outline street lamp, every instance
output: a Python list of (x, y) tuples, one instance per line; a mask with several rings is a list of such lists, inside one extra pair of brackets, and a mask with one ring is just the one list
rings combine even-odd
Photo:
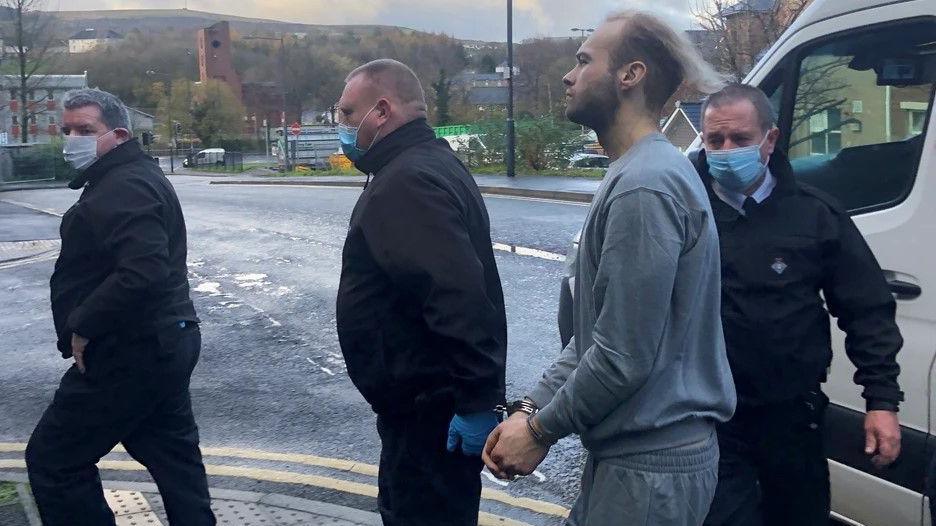
[(507, 155), (506, 162), (507, 176), (511, 178), (515, 176), (515, 138), (514, 115), (514, 83), (513, 74), (514, 70), (513, 63), (513, 35), (512, 0), (507, 0), (507, 44), (508, 58), (507, 62), (508, 70), (508, 93), (507, 116)]
[(582, 38), (584, 39), (586, 33), (592, 33), (596, 30), (592, 28), (579, 28), (575, 27), (570, 29), (571, 32), (579, 32)]
[(172, 120), (172, 78), (168, 75), (157, 73), (157, 70), (147, 70), (146, 74), (151, 77), (159, 77), (169, 80), (167, 104), (167, 114), (168, 126), (170, 130), (170, 173), (174, 173), (174, 157), (176, 142), (175, 131), (175, 127)]
[(285, 47), (285, 42), (283, 34), (278, 37), (252, 36), (241, 37), (245, 40), (266, 40), (279, 41), (280, 45), (280, 65), (281, 107), (282, 135), (283, 139), (285, 170), (288, 173), (291, 169), (289, 155), (288, 135), (286, 121), (286, 79), (285, 68), (286, 64)]

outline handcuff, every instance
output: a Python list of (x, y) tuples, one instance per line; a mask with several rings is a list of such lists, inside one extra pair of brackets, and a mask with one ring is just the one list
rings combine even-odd
[(529, 398), (517, 400), (505, 404), (497, 405), (493, 411), (503, 418), (505, 414), (507, 418), (517, 412), (522, 412), (530, 416), (534, 415), (540, 410)]
[(518, 412), (526, 414), (526, 424), (528, 430), (536, 442), (543, 446), (550, 447), (556, 442), (546, 438), (532, 422), (534, 415), (540, 410), (533, 401), (527, 398), (523, 399), (514, 401), (503, 405), (497, 405), (494, 410), (501, 418), (505, 413), (508, 418)]

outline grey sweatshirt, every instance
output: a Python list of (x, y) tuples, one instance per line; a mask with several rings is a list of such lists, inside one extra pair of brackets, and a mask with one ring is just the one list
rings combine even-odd
[(686, 445), (710, 437), (716, 423), (731, 418), (737, 398), (726, 354), (720, 315), (720, 270), (718, 238), (705, 187), (689, 161), (660, 133), (642, 138), (623, 156), (612, 163), (592, 203), (579, 243), (574, 282), (574, 337), (529, 396), (541, 409), (536, 418), (548, 437), (555, 439), (578, 433), (587, 449), (598, 457), (626, 455)]

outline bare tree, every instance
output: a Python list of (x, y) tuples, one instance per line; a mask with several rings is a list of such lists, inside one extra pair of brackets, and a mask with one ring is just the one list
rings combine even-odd
[[(55, 88), (46, 82), (47, 72), (52, 69), (57, 57), (50, 50), (56, 39), (55, 20), (51, 15), (42, 12), (44, 0), (0, 0), (0, 6), (12, 10), (12, 41), (6, 40), (3, 45), (12, 45), (17, 65), (19, 114), (20, 123), (20, 142), (28, 143), (30, 122), (38, 115), (46, 112), (47, 91)], [(35, 91), (41, 86), (46, 89), (38, 99)]]
[(716, 41), (713, 57), (707, 57), (722, 71), (733, 74), (737, 79), (742, 78), (755, 63), (760, 53), (772, 45), (808, 5), (812, 0), (719, 0), (693, 0), (689, 12), (701, 29), (713, 32)]

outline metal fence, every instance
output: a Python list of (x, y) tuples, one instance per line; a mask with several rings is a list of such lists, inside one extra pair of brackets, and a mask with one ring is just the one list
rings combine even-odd
[(60, 144), (43, 144), (33, 143), (31, 144), (12, 144), (0, 146), (0, 184), (60, 180), (70, 180), (76, 175), (76, 171), (65, 162), (62, 153), (62, 148)]

